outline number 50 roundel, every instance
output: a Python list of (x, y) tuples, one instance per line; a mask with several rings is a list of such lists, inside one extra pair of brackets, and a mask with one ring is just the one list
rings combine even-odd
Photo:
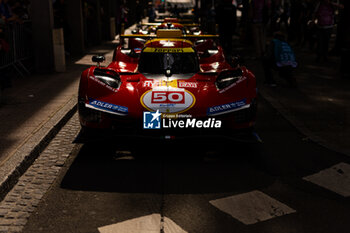
[(144, 107), (150, 111), (156, 111), (158, 110), (163, 113), (181, 113), (186, 111), (192, 107), (195, 103), (195, 99), (194, 95), (190, 92), (184, 89), (176, 88), (167, 89), (161, 88), (155, 88), (146, 92), (142, 95), (140, 99), (141, 103)]

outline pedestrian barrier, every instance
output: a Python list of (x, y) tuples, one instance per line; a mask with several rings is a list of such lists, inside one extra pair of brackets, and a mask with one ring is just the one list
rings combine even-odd
[(0, 52), (0, 70), (12, 66), (21, 76), (25, 76), (25, 74), (29, 74), (29, 70), (23, 65), (23, 61), (32, 57), (33, 55), (32, 44), (32, 40), (31, 21), (26, 21), (22, 23), (15, 23), (7, 24), (5, 30), (5, 40), (9, 45), (9, 49), (6, 53), (5, 51)]

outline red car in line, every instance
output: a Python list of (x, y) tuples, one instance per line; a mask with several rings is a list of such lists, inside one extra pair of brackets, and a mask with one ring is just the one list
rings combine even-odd
[(85, 133), (96, 138), (97, 132), (115, 136), (176, 138), (221, 135), (235, 138), (239, 140), (243, 133), (251, 132), (256, 120), (257, 94), (255, 75), (244, 66), (232, 65), (225, 60), (222, 47), (215, 42), (215, 36), (201, 35), (183, 35), (180, 29), (159, 29), (156, 36), (144, 35), (124, 35), (123, 38), (143, 38), (147, 40), (142, 47), (126, 47), (122, 44), (115, 49), (113, 60), (107, 67), (101, 67), (99, 63), (105, 59), (101, 56), (94, 56), (92, 61), (99, 62), (97, 66), (93, 66), (83, 72), (80, 81), (78, 102), (80, 122)]

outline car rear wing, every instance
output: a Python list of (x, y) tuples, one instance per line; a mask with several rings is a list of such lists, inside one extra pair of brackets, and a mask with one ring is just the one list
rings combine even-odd
[[(125, 45), (125, 40), (123, 39), (127, 38), (142, 39), (146, 41), (152, 39), (160, 38), (169, 39), (185, 39), (189, 40), (198, 39), (200, 40), (215, 39), (219, 37), (219, 35), (212, 35), (208, 34), (204, 35), (190, 34), (182, 34), (182, 30), (178, 29), (158, 29), (156, 34), (124, 34), (120, 35), (120, 39), (121, 44)], [(129, 43), (127, 43), (127, 47), (129, 47)]]
[(166, 18), (160, 19), (156, 19), (155, 22), (158, 23), (170, 22), (179, 23), (190, 23), (194, 21), (193, 19), (181, 19), (165, 17)]
[(137, 34), (123, 34), (121, 35), (120, 36), (120, 43), (123, 44), (125, 43), (125, 39), (128, 38), (143, 39), (147, 41), (148, 40), (160, 38), (162, 38), (167, 39), (165, 38), (172, 39), (185, 39), (189, 40), (194, 39), (200, 39), (204, 40), (209, 39), (215, 39), (219, 38), (219, 35), (182, 35), (177, 34), (173, 35), (157, 35), (153, 34), (149, 35)]
[(147, 39), (164, 38), (173, 38), (192, 39), (214, 39), (219, 38), (219, 35), (212, 35), (208, 34), (202, 35), (176, 35), (174, 32), (174, 35), (164, 34), (165, 35), (145, 34), (147, 35), (139, 34), (123, 34), (119, 36), (122, 38), (138, 38)]
[[(184, 26), (185, 27), (199, 27), (199, 24), (193, 23), (178, 23)], [(159, 26), (165, 23), (143, 23), (139, 25), (144, 26)], [(170, 21), (169, 23), (171, 24)]]
[(124, 38), (141, 38), (145, 39), (162, 38), (175, 38), (194, 39), (204, 39), (217, 38), (220, 36), (216, 35), (212, 35), (208, 34), (204, 35), (198, 34), (183, 34), (181, 29), (158, 29), (156, 33), (157, 34), (123, 34), (119, 37)]

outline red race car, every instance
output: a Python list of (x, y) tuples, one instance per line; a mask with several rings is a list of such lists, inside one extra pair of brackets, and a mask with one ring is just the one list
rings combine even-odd
[[(158, 23), (144, 23), (137, 25), (136, 29), (132, 30), (132, 34), (139, 35), (155, 35), (159, 29), (176, 29), (181, 30), (182, 35), (198, 35), (202, 34), (201, 30), (199, 29), (199, 25), (194, 23), (181, 23), (180, 19), (174, 18), (165, 18), (162, 22)], [(134, 37), (129, 40), (129, 46), (132, 47), (137, 48), (135, 47), (143, 48), (145, 41), (146, 43), (146, 39), (141, 37)]]
[(142, 48), (126, 47), (122, 45), (116, 47), (112, 62), (106, 67), (101, 67), (99, 63), (105, 59), (101, 56), (94, 56), (92, 61), (99, 62), (97, 66), (93, 66), (83, 72), (81, 76), (78, 101), (80, 122), (85, 132), (96, 137), (97, 132), (110, 133), (115, 136), (178, 138), (198, 136), (199, 137), (216, 135), (231, 136), (239, 140), (241, 134), (251, 132), (255, 123), (257, 104), (257, 96), (256, 81), (254, 75), (244, 66), (232, 66), (226, 61), (221, 47), (215, 43), (215, 36), (205, 35), (183, 35), (180, 29), (159, 29), (155, 36), (139, 35), (123, 35), (124, 38), (133, 38), (138, 37), (148, 39)]

